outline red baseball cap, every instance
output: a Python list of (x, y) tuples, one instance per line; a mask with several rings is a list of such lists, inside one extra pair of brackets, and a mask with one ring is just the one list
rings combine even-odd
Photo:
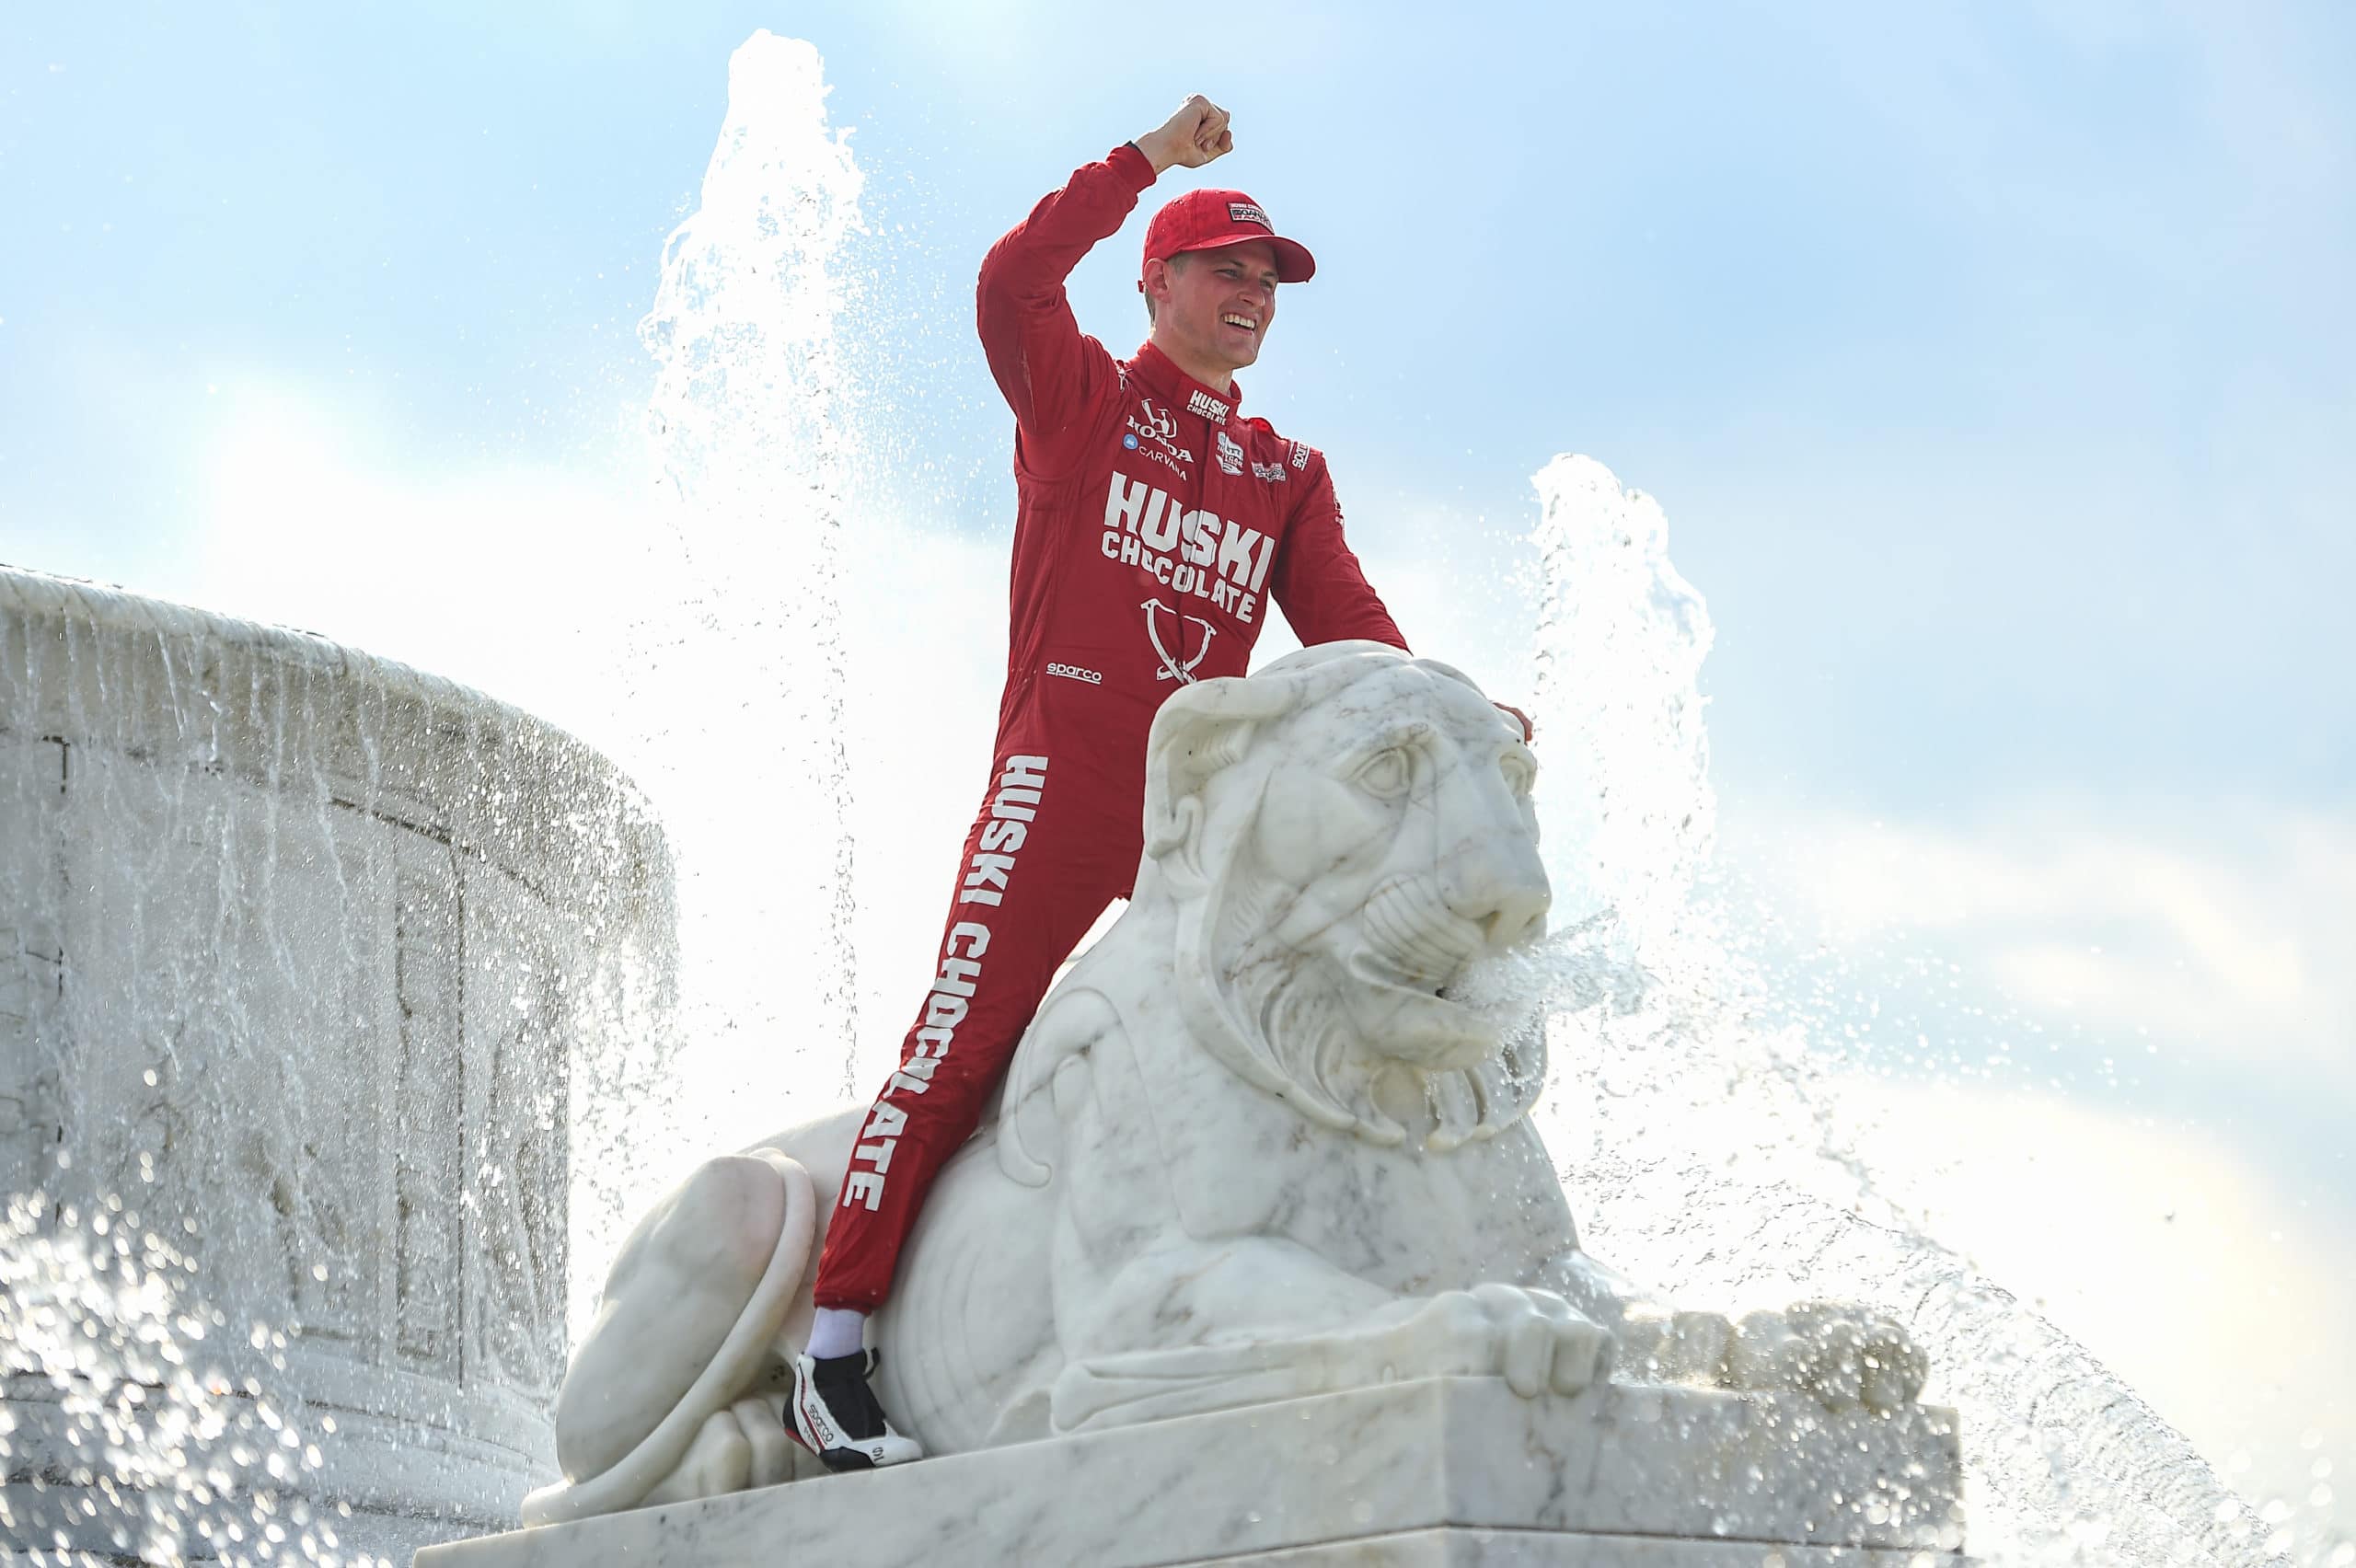
[(1181, 195), (1163, 205), (1151, 221), (1145, 238), (1143, 259), (1150, 260), (1249, 241), (1265, 241), (1274, 247), (1279, 281), (1288, 283), (1305, 282), (1313, 276), (1316, 264), (1311, 253), (1298, 242), (1277, 236), (1264, 209), (1241, 190), (1200, 189)]

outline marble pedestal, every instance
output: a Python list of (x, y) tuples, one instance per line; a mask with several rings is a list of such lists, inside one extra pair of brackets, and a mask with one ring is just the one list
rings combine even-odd
[(1804, 1398), (1608, 1385), (1568, 1399), (1521, 1400), (1495, 1378), (1425, 1380), (1005, 1447), (431, 1548), (418, 1553), (415, 1568), (751, 1568), (819, 1562), (869, 1568), (941, 1563), (1132, 1568), (1176, 1564), (1394, 1565), (1545, 1564), (1552, 1568), (1801, 1568), (1865, 1563), (1958, 1568), (1962, 1548), (1959, 1452), (1952, 1413), (1925, 1406), (1891, 1417), (1830, 1415)]

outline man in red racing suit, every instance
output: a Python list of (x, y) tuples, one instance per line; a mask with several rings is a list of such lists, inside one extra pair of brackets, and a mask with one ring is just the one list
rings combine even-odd
[(899, 1250), (935, 1173), (971, 1133), (1058, 965), (1111, 901), (1128, 895), (1140, 856), (1144, 746), (1158, 704), (1184, 683), (1242, 673), (1273, 600), (1304, 644), (1358, 638), (1406, 645), (1346, 543), (1324, 455), (1242, 412), (1231, 371), (1254, 361), (1274, 313), (1277, 285), (1309, 279), (1315, 262), (1241, 191), (1196, 190), (1165, 205), (1149, 228), (1141, 282), (1153, 324), (1149, 340), (1126, 363), (1078, 329), (1065, 280), (1091, 247), (1116, 231), (1162, 168), (1206, 164), (1232, 147), (1226, 113), (1197, 96), (1161, 128), (1079, 169), (989, 251), (979, 274), (977, 323), (994, 377), (1015, 414), (1018, 513), (1012, 551), (1010, 656), (993, 761), (964, 846), (930, 991), (904, 1044), (902, 1062), (867, 1113), (833, 1212), (814, 1292), (818, 1311), (807, 1352), (797, 1360), (793, 1409), (798, 1435), (836, 1470), (918, 1458), (918, 1445), (889, 1426), (868, 1385), (863, 1320), (886, 1297)]

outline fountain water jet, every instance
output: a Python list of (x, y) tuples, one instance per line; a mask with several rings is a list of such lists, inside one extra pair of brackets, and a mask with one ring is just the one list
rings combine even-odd
[[(1657, 529), (1626, 525), (1654, 518), (1591, 464), (1574, 485), (1541, 483), (1548, 503), (1539, 545), (1553, 589), (1580, 588), (1576, 599), (1551, 598), (1540, 648), (1552, 698), (1542, 712), (1559, 740), (1567, 697), (1584, 688), (1600, 702), (1638, 688), (1648, 694), (1617, 726), (1600, 711), (1568, 722), (1630, 813), (1612, 817), (1627, 836), (1608, 847), (1598, 836), (1555, 832), (1557, 846), (1591, 845), (1590, 853), (1573, 855), (1580, 877), (1599, 893), (1592, 907), (1616, 911), (1610, 962), (1587, 952), (1574, 968), (1615, 1002), (1560, 1026), (1579, 1037), (1554, 1053), (1574, 1073), (1563, 1097), (1600, 1105), (1615, 1124), (1607, 1141), (1554, 1134), (1602, 1251), (1676, 1287), (1707, 1291), (1721, 1277), (1731, 1289), (1752, 1282), (1727, 1270), (1724, 1237), (1762, 1235), (1825, 1289), (1843, 1276), (1861, 1280), (1853, 1294), (1898, 1297), (1961, 1389), (1950, 1393), (1975, 1414), (1966, 1450), (1983, 1475), (1977, 1524), (1983, 1545), (2018, 1541), (2021, 1554), (1998, 1561), (2109, 1561), (2127, 1549), (2137, 1562), (2246, 1562), (2257, 1549), (2246, 1514), (2127, 1392), (2040, 1322), (1926, 1240), (1858, 1218), (1874, 1209), (1869, 1172), (1848, 1161), (1817, 1078), (1823, 1070), (1803, 1037), (1754, 1024), (1760, 977), (1722, 958), (1714, 926), (1726, 911), (1685, 893), (1707, 847), (1707, 786), (1703, 775), (1699, 698), (1684, 702), (1707, 641), (1707, 620), (1698, 597), (1681, 595)], [(821, 908), (831, 910), (830, 940), (817, 944), (818, 962), (838, 978), (822, 986), (837, 1003), (804, 1009), (797, 992), (792, 1017), (814, 1019), (822, 1035), (849, 1039), (850, 954), (841, 917), (851, 894), (849, 836), (840, 828), (849, 767), (837, 724), (849, 675), (839, 654), (838, 550), (841, 459), (851, 433), (841, 419), (842, 373), (831, 349), (841, 277), (829, 258), (856, 224), (857, 173), (838, 138), (826, 135), (823, 114), (795, 120), (802, 151), (764, 166), (760, 126), (733, 113), (705, 191), (705, 213), (674, 237), (663, 298), (647, 322), (647, 340), (666, 364), (657, 434), (667, 445), (666, 476), (687, 511), (677, 527), (697, 581), (665, 663), (641, 688), (656, 718), (642, 728), (650, 758), (691, 729), (668, 701), (682, 694), (710, 712), (715, 691), (735, 705), (755, 689), (747, 729), (767, 779), (818, 784), (831, 850), (806, 879)], [(295, 1315), (244, 1323), (229, 1310), (157, 1317), (150, 1276), (185, 1270), (178, 1245), (158, 1241), (150, 1212), (127, 1220), (93, 1194), (69, 1200), (56, 1195), (88, 1176), (87, 1161), (42, 1175), (40, 1209), (24, 1210), (0, 1247), (13, 1302), (34, 1302), (10, 1344), (32, 1350), (42, 1378), (83, 1377), (78, 1407), (104, 1440), (119, 1445), (139, 1419), (123, 1395), (131, 1388), (174, 1389), (190, 1402), (178, 1430), (148, 1421), (149, 1436), (182, 1441), (181, 1432), (243, 1435), (259, 1466), (291, 1425), (275, 1406), (263, 1419), (261, 1387), (302, 1361), (306, 1335), (287, 1331)], [(260, 909), (283, 915), (280, 931), (254, 940), (250, 971), (300, 978), (320, 949), (308, 914), (365, 899), (378, 874), (341, 852), (325, 853), (316, 826), (379, 796), (381, 739), (362, 742), (359, 792), (335, 800), (293, 751), (263, 766), (264, 825), (250, 829), (222, 815), (199, 816), (188, 831), (200, 837), (210, 832), (223, 855), (267, 842), (271, 877), (317, 874), (324, 892), (264, 895)], [(47, 1029), (65, 968), (65, 950), (28, 921), (0, 947), (0, 1044), (15, 1048)], [(48, 733), (0, 734), (8, 756), (0, 801), (20, 815), (0, 817), (0, 851), (33, 840), (20, 824), (42, 821), (45, 748), (58, 742)], [(775, 809), (774, 797), (711, 783), (664, 799), (699, 803), (711, 829), (700, 862), (715, 888), (725, 882), (736, 828)], [(33, 1070), (0, 1098), (0, 1140), (84, 1091), (47, 1061), (28, 1056)], [(711, 994), (750, 999), (757, 1022), (784, 1018), (776, 997), (757, 994), (776, 963), (750, 940), (730, 948), (710, 973), (729, 977)], [(98, 1321), (109, 1293), (108, 1318), (129, 1343), (158, 1347), (136, 1378), (125, 1378), (52, 1329)], [(757, 482), (741, 485), (724, 478), (707, 439), (720, 423), (729, 443), (774, 416), (788, 435), (764, 449)], [(349, 1132), (325, 1095), (292, 1105), (283, 1120), (302, 1159), (318, 1159), (316, 1122), (329, 1130), (329, 1143)], [(225, 1364), (253, 1365), (252, 1385), (235, 1378), (176, 1382), (167, 1344), (186, 1362), (196, 1332)], [(767, 714), (812, 718), (831, 748), (783, 764), (779, 730), (760, 728)], [(791, 115), (819, 99), (814, 51), (770, 40), (762, 50), (769, 58), (808, 60), (785, 98)], [(247, 1038), (270, 1024), (270, 1008), (234, 986), (216, 997), (225, 1027)], [(167, 652), (158, 680), (174, 694), (210, 705), (225, 700), (216, 682), (181, 679), (202, 663)], [(270, 1184), (260, 1231), (322, 1208), (304, 1189)], [(219, 891), (214, 926), (225, 934), (241, 931), (238, 897), (254, 884), (231, 874)], [(141, 701), (138, 681), (102, 676), (89, 702)], [(793, 196), (779, 203), (759, 181), (719, 178), (727, 169), (759, 169)], [(347, 930), (324, 944), (341, 963), (366, 954)], [(753, 323), (710, 308), (722, 294), (755, 311)], [(137, 1279), (122, 1280), (123, 1238), (136, 1235)], [(168, 841), (139, 845), (151, 862), (169, 865), (177, 849)], [(659, 1015), (659, 985), (620, 1010)], [(2057, 1453), (2050, 1439), (2096, 1430), (2097, 1441)], [(716, 935), (731, 912), (718, 898), (699, 930)], [(763, 345), (762, 310), (775, 310), (781, 336)], [(21, 870), (10, 861), (0, 872), (0, 888), (15, 895)], [(661, 1031), (618, 1030), (616, 1040), (653, 1041)], [(1703, 807), (1700, 816), (1668, 813), (1668, 800)], [(1558, 766), (1550, 788), (1559, 796), (1575, 769)], [(169, 1060), (191, 1059), (179, 1037), (168, 1037)], [(216, 755), (191, 760), (184, 771), (199, 776)], [(669, 766), (686, 778), (699, 765), (680, 757)], [(584, 849), (591, 858), (615, 852), (610, 839)], [(823, 142), (833, 155), (792, 162)], [(731, 227), (723, 211), (751, 214), (743, 227)], [(203, 1238), (199, 1265), (210, 1269), (211, 1238)], [(1641, 671), (1630, 668), (1627, 650), (1643, 649)], [(743, 1025), (714, 1005), (705, 1017)], [(1720, 1167), (1727, 1146), (1738, 1155), (1731, 1170)], [(332, 1021), (333, 997), (312, 1004)], [(248, 1507), (239, 1527), (264, 1528)], [(211, 1486), (210, 1470), (198, 1470), (197, 1491)], [(497, 809), (526, 809), (512, 793)], [(572, 1228), (580, 1230), (581, 1199), (576, 1188)], [(1619, 519), (1599, 528), (1598, 506)], [(24, 1447), (23, 1429), (0, 1440)], [(501, 783), (477, 780), (496, 797)], [(1632, 674), (1652, 684), (1626, 686)], [(583, 1103), (577, 1079), (571, 1103)]]
[[(2152, 1495), (2145, 1541), (2174, 1528), (2217, 1562), (2246, 1562), (2261, 1543), (2246, 1511), (2154, 1417), (2045, 1325), (1932, 1243), (1898, 1226), (1857, 1228), (1856, 1212), (1890, 1219), (1835, 1112), (1829, 1059), (1800, 1032), (1758, 1022), (1772, 979), (1735, 955), (1736, 917), (1695, 883), (1706, 871), (1715, 820), (1698, 674), (1713, 636), (1706, 605), (1669, 561), (1663, 513), (1590, 460), (1564, 458), (1540, 475), (1538, 664), (1550, 773), (1545, 790), (1556, 885), (1567, 911), (1589, 917), (1536, 972), (1583, 1006), (1558, 1024), (1568, 1077), (1555, 1099), (1599, 1108), (1550, 1134), (1604, 1252), (1672, 1288), (1699, 1295), (1759, 1286), (1753, 1273), (1727, 1274), (1713, 1245), (1762, 1228), (1790, 1231), (1784, 1266), (1825, 1291), (1867, 1296), (1913, 1319), (1978, 1422), (1967, 1447), (1992, 1504), (1979, 1520), (1981, 1539), (2028, 1561), (2066, 1560), (2098, 1535), (2127, 1541)], [(842, 139), (826, 129), (819, 60), (806, 46), (756, 35), (732, 63), (732, 104), (698, 213), (667, 249), (664, 295), (645, 333), (666, 367), (657, 430), (701, 589), (693, 598), (720, 652), (665, 646), (683, 673), (716, 657), (734, 667), (703, 685), (768, 708), (792, 681), (802, 713), (836, 712), (833, 600), (800, 595), (802, 561), (839, 573), (843, 456), (861, 444), (836, 337), (860, 186)], [(2038, 1364), (2066, 1383), (2108, 1389), (2117, 1426), (2080, 1476), (2060, 1464), (2025, 1424), (2015, 1397), (1960, 1361), (2007, 1359), (1999, 1342), (2046, 1345)], [(807, 807), (844, 799), (849, 754), (783, 765), (783, 743), (752, 726), (761, 765)], [(745, 997), (760, 1023), (785, 1022), (776, 997), (752, 995), (776, 960), (714, 943), (710, 995)], [(1878, 1238), (1893, 1250), (1843, 1287), (1829, 1273), (1843, 1252)], [(713, 899), (716, 922), (758, 909), (769, 929), (784, 901), (756, 888), (754, 898)], [(843, 688), (887, 706), (910, 695), (872, 689), (872, 675), (844, 669)], [(794, 1076), (773, 1055), (755, 1078), (788, 1102)], [(818, 906), (846, 897), (845, 879), (820, 879)], [(757, 98), (745, 90), (769, 68), (781, 89)], [(708, 1018), (742, 1031), (747, 1020), (714, 1004)], [(2171, 1562), (2173, 1544), (2140, 1560)]]
[[(747, 1037), (773, 1051), (814, 1046), (840, 1062), (844, 1092), (850, 1092), (859, 1000), (850, 927), (855, 905), (841, 605), (843, 497), (853, 439), (842, 413), (845, 375), (836, 330), (851, 292), (843, 252), (860, 227), (860, 175), (842, 134), (828, 131), (822, 63), (812, 45), (759, 31), (731, 56), (729, 108), (693, 213), (665, 241), (656, 296), (639, 335), (659, 364), (648, 423), (681, 574), (670, 608), (639, 628), (630, 761), (670, 824), (679, 857), (686, 983), (704, 1038)], [(747, 857), (747, 825), (772, 824), (789, 836)]]
[[(1962, 1414), (1975, 1550), (2004, 1565), (2253, 1563), (2277, 1561), (2269, 1529), (2147, 1405), (2056, 1329), (1933, 1239), (1913, 1232), (1875, 1190), (1874, 1173), (1854, 1152), (1838, 1107), (1831, 1059), (1799, 1030), (1763, 1022), (1774, 977), (1734, 951), (1735, 911), (1694, 884), (1706, 861), (1715, 817), (1698, 679), (1713, 634), (1706, 605), (1670, 562), (1662, 510), (1588, 457), (1559, 457), (1537, 475), (1540, 708), (1555, 740), (1548, 823), (1570, 823), (1551, 851), (1557, 885), (1584, 891), (1591, 922), (1569, 945), (1564, 1001), (1581, 1009), (1555, 1018), (1562, 1101), (1594, 1111), (1549, 1118), (1548, 1134), (1598, 1253), (1680, 1296), (1714, 1300), (1803, 1292), (1872, 1303), (1909, 1324), (1936, 1368), (1934, 1393)], [(1593, 928), (1611, 930), (1621, 979), (1598, 978)]]

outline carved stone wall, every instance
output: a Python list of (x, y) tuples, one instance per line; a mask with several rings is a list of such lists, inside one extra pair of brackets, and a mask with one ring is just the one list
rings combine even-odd
[(0, 1244), (7, 1305), (0, 1308), (0, 1539), (166, 1561), (239, 1555), (266, 1540), (401, 1558), (419, 1542), (508, 1524), (520, 1493), (553, 1472), (548, 1410), (564, 1363), (570, 1133), (596, 1074), (662, 1046), (673, 967), (669, 862), (658, 830), (625, 778), (570, 736), (469, 691), (301, 633), (258, 627), (33, 574), (0, 571), (0, 1187), (12, 1207)]

